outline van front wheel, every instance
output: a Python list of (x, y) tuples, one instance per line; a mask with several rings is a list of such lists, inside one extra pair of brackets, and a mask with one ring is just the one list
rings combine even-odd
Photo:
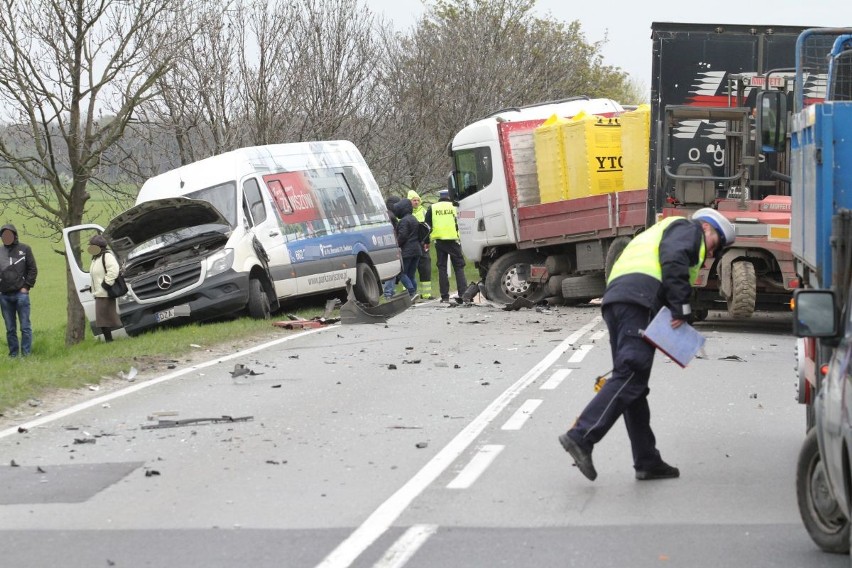
[(256, 278), (252, 278), (249, 282), (249, 296), (247, 308), (249, 316), (256, 319), (269, 319), (271, 316), (271, 310), (269, 298), (264, 289), (260, 280)]
[(359, 262), (356, 266), (356, 280), (353, 291), (356, 299), (360, 302), (372, 306), (378, 306), (381, 292), (378, 278), (370, 265), (364, 262)]

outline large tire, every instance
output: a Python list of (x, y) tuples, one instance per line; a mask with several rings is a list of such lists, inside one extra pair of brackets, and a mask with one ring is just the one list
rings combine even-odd
[(566, 302), (572, 303), (588, 301), (602, 296), (606, 288), (606, 284), (602, 275), (598, 274), (592, 275), (585, 275), (565, 278), (562, 282), (562, 294)]
[(613, 240), (608, 249), (605, 261), (605, 280), (608, 281), (613, 266), (631, 240), (629, 237), (619, 237)]
[(268, 295), (266, 293), (260, 280), (256, 278), (252, 278), (249, 282), (249, 296), (247, 310), (250, 317), (257, 319), (269, 319), (271, 316), (271, 306)]
[(731, 267), (732, 279), (732, 292), (731, 297), (727, 299), (728, 309), (731, 316), (735, 318), (747, 318), (752, 316), (755, 310), (756, 294), (756, 278), (754, 266), (751, 262), (745, 261), (738, 261), (733, 263)]
[(797, 465), (796, 484), (797, 498), (800, 514), (806, 529), (815, 544), (825, 552), (844, 554), (848, 553), (850, 548), (850, 526), (848, 521), (843, 515), (828, 486), (819, 452), (816, 429), (812, 428), (808, 433), (799, 454)]
[(530, 251), (512, 251), (498, 258), (490, 265), (485, 280), (486, 294), (489, 300), (500, 303), (509, 304), (519, 297), (523, 297), (535, 303), (541, 301), (547, 294), (546, 286), (535, 283), (531, 283), (519, 277), (519, 268), (523, 265), (527, 265), (539, 262), (544, 262), (543, 258)]
[(356, 266), (356, 281), (353, 290), (356, 300), (364, 304), (371, 306), (378, 306), (381, 293), (381, 290), (378, 278), (370, 265), (360, 261)]

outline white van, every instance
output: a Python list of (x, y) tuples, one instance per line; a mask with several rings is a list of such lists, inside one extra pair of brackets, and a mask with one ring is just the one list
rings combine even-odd
[(94, 301), (90, 288), (88, 257), (81, 261), (88, 239), (96, 232), (103, 232), (121, 262), (130, 290), (119, 302), (119, 312), (129, 335), (175, 320), (199, 321), (244, 311), (253, 317), (266, 319), (281, 300), (345, 289), (347, 279), (352, 279), (357, 300), (377, 306), (381, 281), (397, 276), (401, 267), (401, 256), (380, 190), (359, 150), (347, 140), (285, 144), (243, 148), (186, 165), (147, 180), (140, 189), (135, 206), (114, 218), (105, 229), (92, 223), (64, 229), (63, 234), (69, 265), (88, 320), (94, 321)]

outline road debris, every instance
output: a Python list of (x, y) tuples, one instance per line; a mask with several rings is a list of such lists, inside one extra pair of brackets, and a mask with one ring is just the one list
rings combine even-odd
[(416, 448), (421, 449), (426, 448), (428, 445), (428, 443), (424, 442), (419, 442), (415, 444), (415, 446)]
[(73, 444), (94, 444), (96, 443), (96, 439), (92, 437), (88, 437), (86, 438), (74, 438)]
[(262, 375), (264, 373), (258, 373), (242, 364), (237, 363), (234, 368), (230, 375), (234, 378), (245, 375), (252, 376)]
[(145, 477), (161, 476), (159, 475), (161, 475), (159, 471), (158, 470), (150, 469), (146, 469), (145, 472)]
[(136, 378), (138, 371), (135, 367), (131, 366), (128, 372), (124, 373), (123, 371), (119, 371), (117, 376), (121, 379), (126, 380), (132, 383)]
[(397, 368), (398, 367), (394, 364), (388, 364), (387, 367), (388, 370), (396, 370)]
[(381, 304), (373, 305), (358, 301), (355, 297), (350, 278), (346, 280), (347, 300), (340, 308), (340, 321), (344, 324), (360, 324), (387, 323), (387, 320), (407, 310), (412, 304), (412, 298), (405, 292), (400, 292)]
[(218, 417), (198, 418), (182, 419), (178, 420), (160, 419), (156, 424), (144, 425), (141, 426), (142, 429), (153, 429), (177, 427), (188, 425), (227, 423), (244, 422), (253, 421), (254, 417), (252, 416), (234, 417), (226, 415)]
[(724, 357), (720, 357), (719, 360), (729, 361), (742, 362), (747, 362), (746, 360), (736, 355), (729, 355)]

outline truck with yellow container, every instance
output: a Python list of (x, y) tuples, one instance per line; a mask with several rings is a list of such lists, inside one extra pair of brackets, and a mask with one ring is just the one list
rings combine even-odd
[[(739, 317), (786, 302), (795, 283), (789, 249), (790, 198), (782, 143), (775, 144), (771, 153), (755, 145), (753, 108), (767, 71), (794, 65), (795, 41), (801, 28), (654, 23), (651, 104), (628, 109), (609, 99), (578, 98), (502, 110), (469, 125), (456, 134), (449, 147), (454, 166), (449, 188), (459, 206), (459, 229), (464, 254), (477, 264), (489, 298), (507, 304), (520, 296), (534, 302), (547, 298), (576, 304), (602, 295), (610, 268), (632, 237), (666, 215), (688, 215), (700, 207), (716, 207), (737, 225), (739, 248), (722, 263), (707, 260), (692, 306), (701, 318), (711, 309), (727, 309)], [(787, 92), (772, 85), (775, 93)]]

